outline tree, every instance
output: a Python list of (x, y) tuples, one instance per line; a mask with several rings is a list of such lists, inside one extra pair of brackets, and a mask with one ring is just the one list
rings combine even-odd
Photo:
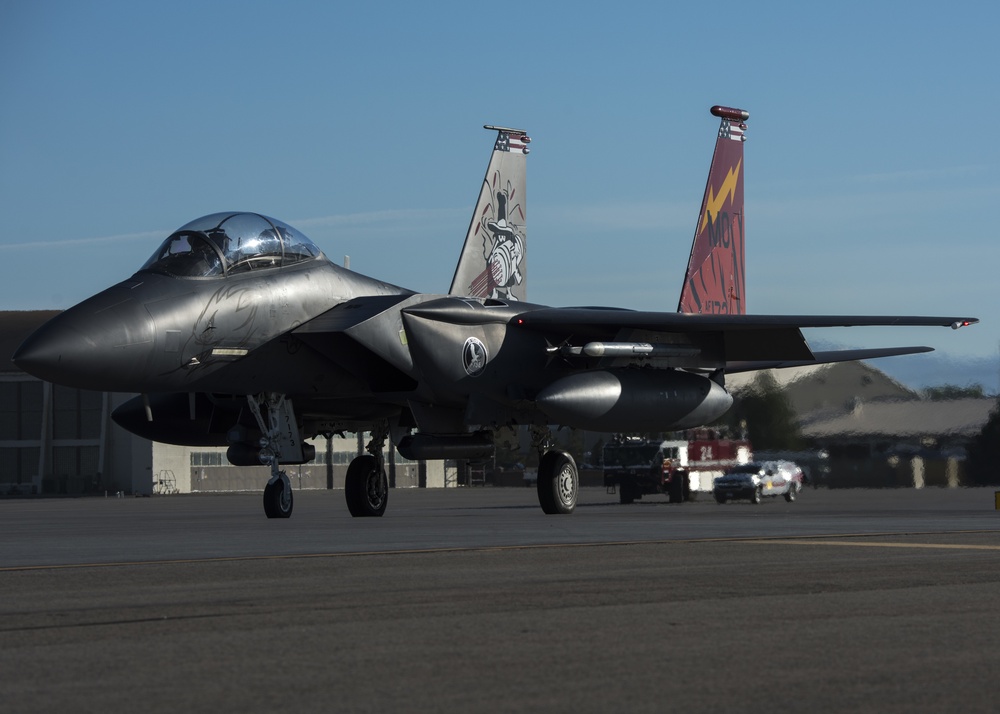
[(803, 446), (803, 440), (788, 398), (780, 388), (770, 372), (761, 371), (748, 389), (735, 398), (734, 404), (722, 423), (728, 424), (733, 434), (740, 434), (745, 423), (746, 433), (754, 449), (763, 451), (776, 450), (800, 450)]
[(972, 485), (993, 485), (1000, 484), (1000, 397), (996, 406), (992, 411), (988, 419), (980, 433), (973, 439), (968, 448), (968, 458), (966, 464), (967, 476)]
[(965, 398), (982, 398), (984, 394), (983, 386), (978, 384), (969, 385), (964, 387), (956, 385), (947, 384), (934, 387), (928, 387), (923, 390), (924, 398), (933, 401), (941, 401)]

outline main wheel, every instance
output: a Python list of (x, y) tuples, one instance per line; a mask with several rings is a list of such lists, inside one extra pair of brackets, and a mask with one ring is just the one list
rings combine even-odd
[(363, 455), (355, 458), (350, 464), (346, 475), (345, 494), (349, 511), (353, 517), (381, 517), (386, 509), (388, 497), (388, 481), (384, 470), (380, 469), (376, 458), (371, 455)]
[(290, 518), (293, 508), (293, 495), (290, 483), (285, 473), (281, 472), (280, 477), (264, 486), (263, 503), (265, 514), (268, 518)]
[(545, 514), (570, 514), (575, 508), (578, 495), (578, 471), (573, 458), (567, 453), (559, 451), (548, 451), (543, 456), (539, 464), (537, 486), (539, 502)]

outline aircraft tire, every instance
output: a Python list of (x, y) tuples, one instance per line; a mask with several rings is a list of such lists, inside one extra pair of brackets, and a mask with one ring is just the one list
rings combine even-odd
[(377, 461), (373, 455), (364, 455), (354, 458), (348, 468), (345, 484), (345, 495), (349, 511), (353, 517), (381, 517), (386, 509), (388, 498), (388, 481), (384, 470), (380, 469)]
[(552, 515), (572, 513), (575, 508), (578, 496), (579, 484), (578, 470), (572, 456), (562, 451), (548, 451), (543, 455), (538, 468), (537, 488), (539, 501), (544, 513)]
[(263, 495), (263, 503), (265, 514), (268, 518), (290, 518), (293, 508), (293, 492), (286, 476), (282, 473), (276, 481), (268, 483), (265, 487)]

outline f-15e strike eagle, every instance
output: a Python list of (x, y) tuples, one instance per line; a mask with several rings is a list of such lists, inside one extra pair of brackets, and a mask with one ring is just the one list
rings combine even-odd
[[(531, 425), (540, 452), (553, 425), (612, 433), (666, 431), (705, 425), (723, 415), (733, 403), (724, 376), (739, 371), (841, 361), (930, 351), (926, 346), (813, 353), (799, 329), (840, 326), (964, 326), (978, 321), (968, 317), (748, 315), (746, 310), (743, 146), (749, 113), (715, 105), (710, 112), (721, 120), (677, 313), (589, 307), (547, 307), (527, 302), (525, 173), (529, 139), (523, 130), (490, 126), (497, 136), (448, 295), (419, 294), (332, 264), (314, 244), (292, 226), (257, 213), (223, 212), (196, 219), (172, 233), (133, 276), (58, 315), (26, 339), (13, 358), (19, 367), (44, 380), (79, 388), (140, 394), (114, 411), (114, 420), (127, 430), (152, 440), (191, 446), (227, 446), (231, 464), (269, 464), (271, 475), (262, 496), (267, 517), (290, 517), (293, 505), (290, 481), (279, 466), (311, 461), (315, 450), (303, 440), (321, 434), (370, 431), (367, 453), (352, 460), (346, 475), (346, 501), (353, 516), (382, 516), (389, 494), (382, 453), (387, 437), (410, 459), (480, 459), (493, 453), (492, 431), (508, 425)], [(546, 450), (540, 459), (536, 491), (545, 514), (573, 512), (579, 488), (575, 458), (560, 450)]]

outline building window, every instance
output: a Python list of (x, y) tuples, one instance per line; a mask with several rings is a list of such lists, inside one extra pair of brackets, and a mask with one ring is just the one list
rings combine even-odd
[(52, 477), (43, 479), (43, 492), (70, 493), (85, 493), (97, 491), (100, 482), (99, 467), (100, 450), (98, 446), (54, 446), (52, 450)]
[(53, 439), (99, 439), (101, 431), (101, 419), (102, 393), (88, 390), (82, 390), (54, 385), (53, 390)]
[(214, 467), (228, 465), (228, 461), (225, 460), (222, 452), (215, 451), (209, 452), (191, 452), (190, 457), (191, 467)]
[(32, 483), (38, 468), (40, 452), (39, 447), (1, 447), (0, 452), (0, 483)]
[(91, 479), (97, 476), (100, 450), (98, 446), (54, 446), (53, 451), (53, 475), (60, 477), (78, 475), (86, 479)]
[(6, 381), (0, 383), (0, 440), (36, 440), (41, 438), (42, 424), (42, 381)]

